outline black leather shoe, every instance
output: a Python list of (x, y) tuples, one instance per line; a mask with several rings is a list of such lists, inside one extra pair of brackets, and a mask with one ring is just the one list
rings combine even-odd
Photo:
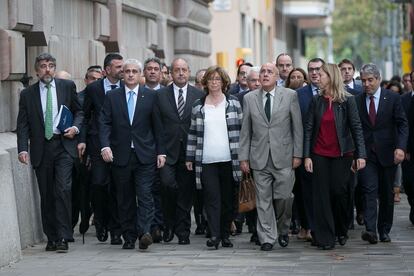
[(342, 246), (344, 246), (346, 243), (348, 239), (349, 238), (345, 235), (343, 236), (338, 236), (338, 243)]
[(318, 245), (318, 249), (325, 250), (332, 250), (336, 247), (333, 245)]
[(88, 231), (89, 227), (89, 220), (81, 220), (81, 222), (79, 226), (79, 232), (80, 234), (84, 234)]
[(361, 235), (362, 240), (367, 241), (371, 244), (377, 244), (378, 240), (377, 235), (375, 233), (367, 231), (363, 231)]
[(279, 235), (278, 240), (279, 245), (282, 247), (287, 247), (289, 243), (289, 237), (286, 233), (285, 235)]
[(161, 232), (161, 230), (157, 227), (158, 228), (154, 228), (151, 233), (152, 238), (154, 243), (159, 243), (163, 240)]
[(68, 242), (64, 239), (60, 239), (56, 244), (56, 252), (61, 253), (67, 253), (68, 251)]
[(382, 233), (384, 234), (380, 234), (380, 241), (383, 242), (391, 242), (391, 239), (387, 233)]
[(263, 243), (261, 246), (261, 250), (264, 251), (271, 251), (273, 247), (273, 245), (269, 243)]
[(195, 230), (195, 235), (204, 235), (205, 233), (205, 227), (198, 225)]
[(113, 245), (120, 245), (122, 244), (122, 240), (120, 236), (116, 234), (112, 234), (114, 235), (111, 234), (111, 241), (110, 244)]
[(357, 224), (362, 226), (363, 224), (364, 226), (364, 215), (362, 213), (358, 213), (356, 217)]
[(296, 220), (292, 220), (291, 223), (290, 227), (291, 233), (292, 235), (296, 235), (298, 234), (300, 230), (299, 228), (299, 224)]
[(57, 247), (56, 249), (56, 242), (52, 241), (48, 241), (46, 247), (45, 246), (45, 251), (56, 251)]
[(139, 249), (147, 249), (149, 245), (151, 245), (153, 242), (152, 237), (149, 233), (145, 233), (144, 236), (143, 234), (139, 241)]
[(95, 222), (96, 234), (97, 239), (101, 242), (105, 242), (108, 238), (108, 232), (106, 228), (100, 224), (101, 223)]
[(220, 242), (220, 241), (221, 240), (216, 237), (211, 237), (210, 239), (206, 241), (206, 246), (209, 247), (215, 247), (216, 251), (217, 250)]
[(125, 240), (124, 245), (123, 243), (122, 249), (134, 249), (135, 247), (135, 242), (130, 240)]
[(190, 240), (189, 237), (182, 237), (184, 238), (179, 238), (178, 244), (181, 245), (186, 245), (190, 244)]
[(252, 237), (251, 235), (250, 242), (252, 243), (256, 243), (258, 241), (258, 237), (257, 232), (253, 232)]
[(164, 229), (163, 236), (163, 241), (165, 242), (169, 242), (173, 240), (174, 236), (174, 231), (171, 229), (167, 227)]
[(223, 238), (221, 242), (222, 246), (223, 247), (232, 248), (233, 246), (232, 242), (227, 238), (224, 238), (224, 240)]

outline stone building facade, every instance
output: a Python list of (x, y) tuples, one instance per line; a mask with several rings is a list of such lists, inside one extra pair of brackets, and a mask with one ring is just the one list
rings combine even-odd
[(174, 57), (182, 57), (188, 60), (193, 74), (199, 69), (210, 65), (211, 42), (209, 24), (212, 18), (208, 8), (211, 0), (32, 0), (0, 0), (0, 190), (0, 220), (4, 228), (0, 232), (8, 239), (0, 239), (0, 266), (20, 258), (21, 249), (41, 240), (43, 236), (41, 229), (38, 191), (31, 168), (18, 163), (17, 159), (15, 130), (18, 107), (19, 93), (24, 87), (37, 81), (34, 69), (34, 59), (40, 52), (49, 52), (57, 58), (57, 70), (64, 70), (70, 73), (79, 90), (84, 88), (83, 79), (86, 68), (91, 65), (98, 64), (102, 65), (106, 52), (120, 52), (125, 58), (136, 58), (142, 61), (150, 56), (157, 56), (169, 64)]

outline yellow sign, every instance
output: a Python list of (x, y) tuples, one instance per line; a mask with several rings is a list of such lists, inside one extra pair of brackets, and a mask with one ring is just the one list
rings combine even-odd
[(228, 70), (229, 66), (228, 62), (229, 58), (228, 57), (228, 53), (226, 52), (217, 52), (216, 55), (217, 65), (224, 68)]
[(412, 48), (411, 41), (409, 40), (403, 40), (401, 43), (402, 66), (402, 70), (404, 73), (411, 72), (412, 70), (412, 65), (411, 67), (412, 61)]

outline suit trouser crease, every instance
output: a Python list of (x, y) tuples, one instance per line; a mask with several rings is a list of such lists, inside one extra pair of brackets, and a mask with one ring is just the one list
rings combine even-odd
[(43, 157), (41, 164), (35, 168), (41, 200), (41, 209), (43, 230), (49, 241), (55, 241), (59, 239), (70, 239), (73, 237), (72, 228), (72, 214), (71, 197), (72, 171), (74, 159), (70, 155), (64, 148), (60, 140), (55, 140), (45, 141)]
[[(294, 170), (290, 167), (288, 168), (276, 169), (271, 158), (270, 155), (266, 167), (262, 170), (253, 170), (253, 175), (255, 183), (256, 193), (257, 225), (257, 231), (260, 242), (274, 244), (277, 238), (277, 234), (284, 235), (288, 234), (292, 213), (293, 196), (292, 192), (294, 180)], [(277, 213), (277, 218), (274, 214)], [(275, 212), (275, 207), (277, 211)]]
[(364, 203), (363, 207), (364, 211), (364, 219), (367, 231), (376, 233), (377, 231), (381, 234), (388, 234), (390, 231), (393, 223), (394, 201), (394, 196), (393, 187), (396, 169), (396, 166), (384, 167), (380, 164), (374, 154), (367, 162), (366, 166), (359, 174), (359, 179), (361, 182), (361, 186), (363, 193)]
[(140, 210), (142, 210), (142, 220), (145, 224), (140, 225), (143, 233), (149, 233), (153, 218), (154, 212), (154, 204), (152, 194), (152, 186), (154, 179), (156, 166), (155, 162), (150, 164), (144, 164), (139, 161), (134, 151), (131, 151), (128, 165), (124, 167), (112, 166), (113, 176), (117, 187), (116, 191), (117, 195), (118, 208), (119, 218), (122, 230), (123, 240), (136, 241), (138, 237), (137, 220), (137, 199)]

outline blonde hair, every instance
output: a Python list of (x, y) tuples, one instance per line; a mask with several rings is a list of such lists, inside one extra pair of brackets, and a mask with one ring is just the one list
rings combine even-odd
[[(328, 63), (322, 65), (320, 70), (322, 70), (329, 76), (330, 80), (330, 82), (329, 87), (332, 94), (332, 101), (335, 102), (343, 103), (346, 99), (346, 97), (350, 95), (345, 89), (343, 82), (342, 76), (338, 67), (336, 64)], [(324, 91), (320, 90), (320, 95), (324, 95)]]

